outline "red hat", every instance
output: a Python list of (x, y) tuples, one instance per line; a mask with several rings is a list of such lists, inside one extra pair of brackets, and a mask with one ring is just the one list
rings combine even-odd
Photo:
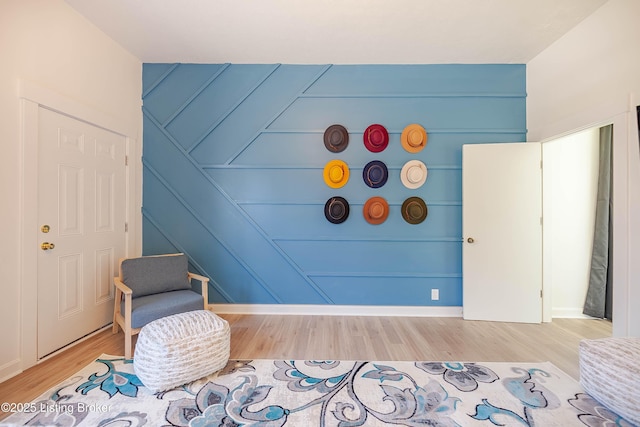
[(371, 124), (365, 131), (363, 137), (365, 147), (370, 151), (375, 153), (383, 151), (387, 146), (389, 142), (389, 136), (387, 131), (383, 125), (377, 124)]

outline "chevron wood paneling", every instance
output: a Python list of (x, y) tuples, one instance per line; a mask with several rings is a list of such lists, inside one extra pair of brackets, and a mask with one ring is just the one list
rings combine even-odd
[[(425, 305), (462, 306), (461, 145), (467, 143), (526, 141), (524, 65), (333, 65), (143, 64), (143, 253), (151, 254), (181, 251), (189, 255), (192, 269), (211, 277), (210, 303), (271, 304)], [(409, 123), (419, 123), (426, 128), (430, 139), (426, 148), (417, 154), (407, 153), (400, 145), (400, 133)], [(406, 160), (421, 159), (430, 170), (425, 184), (415, 191), (403, 187), (399, 173)], [(325, 164), (336, 157), (348, 163), (352, 176), (345, 186), (336, 190), (326, 186), (321, 175)], [(364, 129), (375, 122), (384, 125), (390, 134), (389, 147), (379, 154), (367, 151), (362, 142)], [(382, 225), (367, 224), (361, 213), (366, 199), (380, 195), (389, 201), (390, 215)], [(350, 144), (342, 153), (330, 153), (323, 145), (323, 130), (336, 122), (348, 128)], [(424, 198), (430, 215), (419, 225), (405, 223), (399, 211), (404, 200), (412, 195)], [(384, 160), (389, 170), (389, 182), (379, 189), (367, 188), (362, 179), (363, 166), (371, 160)], [(330, 224), (324, 217), (325, 200), (337, 195), (348, 199), (352, 211), (343, 224)], [(430, 301), (430, 289), (440, 289), (440, 301)]]

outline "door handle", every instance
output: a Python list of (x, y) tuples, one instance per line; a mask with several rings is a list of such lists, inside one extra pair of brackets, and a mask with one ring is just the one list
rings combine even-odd
[(474, 243), (474, 239), (471, 237), (470, 236), (467, 240), (468, 243)]
[(52, 243), (47, 242), (43, 242), (41, 245), (41, 249), (46, 251), (47, 250), (51, 250), (55, 248), (55, 245)]

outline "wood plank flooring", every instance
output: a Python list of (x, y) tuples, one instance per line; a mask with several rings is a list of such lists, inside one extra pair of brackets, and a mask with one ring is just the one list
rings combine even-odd
[[(579, 376), (578, 345), (580, 340), (611, 336), (611, 322), (587, 319), (557, 319), (552, 322), (540, 325), (467, 321), (457, 318), (382, 317), (339, 316), (247, 315), (220, 315), (231, 324), (231, 359), (301, 359), (324, 360), (367, 360), (390, 361), (399, 360), (466, 361), (482, 362), (493, 361), (526, 362), (550, 361), (577, 380)], [(53, 357), (0, 384), (0, 402), (28, 402), (70, 376), (102, 354), (124, 355), (124, 340), (122, 332), (113, 335), (109, 329), (60, 353)], [(7, 416), (0, 411), (0, 420)]]

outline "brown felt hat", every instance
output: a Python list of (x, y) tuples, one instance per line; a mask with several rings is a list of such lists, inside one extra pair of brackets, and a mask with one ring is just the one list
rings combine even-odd
[(401, 209), (402, 215), (406, 222), (413, 224), (418, 224), (422, 222), (427, 217), (428, 211), (427, 207), (425, 203), (421, 198), (417, 197), (410, 197), (403, 202)]
[(339, 224), (343, 222), (348, 218), (350, 210), (349, 204), (347, 200), (342, 197), (338, 196), (334, 196), (327, 200), (325, 204), (324, 211), (325, 216), (328, 221), (335, 224)]
[(344, 151), (347, 148), (349, 140), (349, 135), (345, 127), (339, 124), (335, 124), (330, 126), (325, 130), (324, 135), (324, 144), (326, 148), (330, 151), (335, 153)]
[(363, 209), (363, 215), (366, 221), (371, 224), (377, 225), (383, 223), (387, 219), (389, 212), (389, 206), (386, 200), (381, 197), (376, 196), (372, 197), (365, 202)]

